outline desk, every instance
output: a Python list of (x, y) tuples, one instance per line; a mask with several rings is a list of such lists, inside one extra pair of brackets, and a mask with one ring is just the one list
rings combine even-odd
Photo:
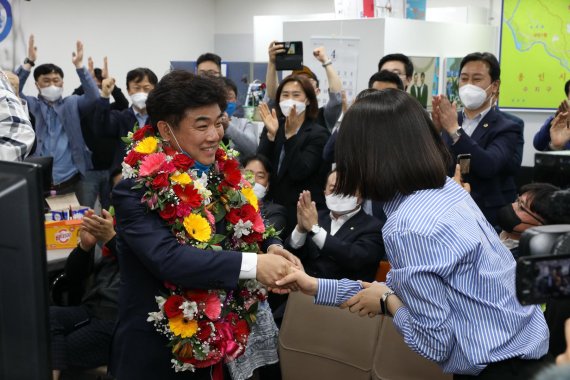
[(66, 248), (68, 249), (46, 250), (47, 262), (47, 268), (49, 272), (60, 270), (64, 268), (66, 260), (69, 255), (73, 250), (73, 248)]

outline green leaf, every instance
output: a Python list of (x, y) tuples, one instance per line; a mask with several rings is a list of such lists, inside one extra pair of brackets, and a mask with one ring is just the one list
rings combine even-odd
[(124, 143), (128, 145), (129, 144), (132, 142), (132, 139), (128, 137), (124, 136), (122, 137), (121, 138), (121, 139)]
[(218, 244), (223, 241), (226, 237), (225, 235), (221, 234), (214, 234), (208, 243), (208, 244), (213, 245)]
[(113, 218), (115, 215), (115, 209), (113, 205), (111, 205), (108, 210), (108, 211), (111, 215)]
[(212, 210), (211, 210), (215, 218), (216, 223), (220, 222), (225, 216), (226, 215), (226, 211), (224, 207), (221, 203), (222, 202), (216, 202), (213, 206)]

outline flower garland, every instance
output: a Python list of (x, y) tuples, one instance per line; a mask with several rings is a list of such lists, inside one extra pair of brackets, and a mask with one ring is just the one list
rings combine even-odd
[[(128, 149), (122, 166), (124, 178), (134, 178), (136, 183), (134, 189), (145, 189), (141, 202), (146, 204), (149, 209), (156, 211), (171, 229), (178, 241), (205, 250), (227, 250), (247, 252), (259, 252), (262, 240), (278, 235), (274, 228), (265, 226), (251, 182), (243, 177), (236, 157), (238, 153), (225, 147), (217, 149), (215, 162), (207, 173), (200, 173), (194, 166), (194, 160), (176, 151), (155, 134), (154, 129), (148, 125), (130, 132), (124, 139)], [(206, 367), (225, 361), (231, 361), (244, 353), (250, 331), (250, 325), (255, 322), (258, 303), (266, 299), (267, 291), (255, 280), (240, 281), (237, 290), (187, 290), (171, 284), (164, 284), (171, 293), (167, 296), (156, 296), (158, 311), (150, 312), (147, 321), (153, 323), (157, 331), (168, 338), (173, 356), (172, 363), (176, 372)], [(224, 220), (226, 225), (225, 234), (216, 234), (216, 223)]]

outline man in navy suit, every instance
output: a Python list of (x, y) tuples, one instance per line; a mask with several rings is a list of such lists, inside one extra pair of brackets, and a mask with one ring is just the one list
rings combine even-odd
[(324, 194), (328, 210), (324, 210), (318, 213), (310, 194), (307, 190), (301, 194), (297, 207), (297, 218), (298, 222), (290, 237), (286, 240), (286, 247), (296, 254), (300, 258), (307, 273), (313, 276), (338, 279), (346, 278), (363, 280), (369, 282), (373, 281), (380, 260), (385, 256), (385, 252), (381, 232), (383, 222), (367, 214), (362, 210), (360, 197), (342, 196), (334, 193), (336, 181), (336, 171), (332, 171), (328, 176)]
[(150, 69), (141, 67), (128, 71), (126, 80), (128, 93), (132, 103), (131, 107), (121, 111), (112, 109), (110, 103), (109, 99), (115, 86), (115, 79), (110, 77), (103, 80), (101, 91), (101, 97), (97, 103), (94, 116), (96, 131), (101, 137), (114, 138), (118, 144), (111, 168), (112, 169), (119, 167), (125, 155), (125, 145), (121, 139), (131, 132), (136, 124), (141, 127), (149, 123), (146, 107), (146, 102), (148, 95), (154, 88), (158, 82), (158, 78)]
[[(444, 95), (434, 97), (433, 110), (433, 118), (436, 126), (442, 130), (442, 137), (455, 157), (460, 154), (471, 154), (470, 171), (463, 179), (471, 184), (471, 195), (491, 224), (496, 226), (496, 213), (499, 208), (514, 201), (515, 194), (503, 191), (504, 183), (509, 182), (520, 165), (519, 152), (523, 141), (522, 130), (517, 124), (492, 106), (498, 93), (500, 84), (500, 66), (495, 56), (490, 53), (471, 53), (463, 58), (460, 65), (459, 96), (465, 108), (457, 114), (454, 107)], [(518, 163), (513, 161), (513, 157), (517, 158)]]

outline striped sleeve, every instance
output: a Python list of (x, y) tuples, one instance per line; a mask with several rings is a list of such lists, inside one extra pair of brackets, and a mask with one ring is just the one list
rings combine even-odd
[(21, 102), (11, 90), (10, 86), (2, 77), (0, 80), (0, 160), (17, 161), (21, 161), (30, 151), (34, 143), (35, 135), (28, 117), (25, 112)]
[(346, 279), (337, 280), (325, 279), (318, 279), (318, 288), (314, 303), (321, 305), (330, 306), (338, 306), (359, 292), (362, 288), (359, 282)]

